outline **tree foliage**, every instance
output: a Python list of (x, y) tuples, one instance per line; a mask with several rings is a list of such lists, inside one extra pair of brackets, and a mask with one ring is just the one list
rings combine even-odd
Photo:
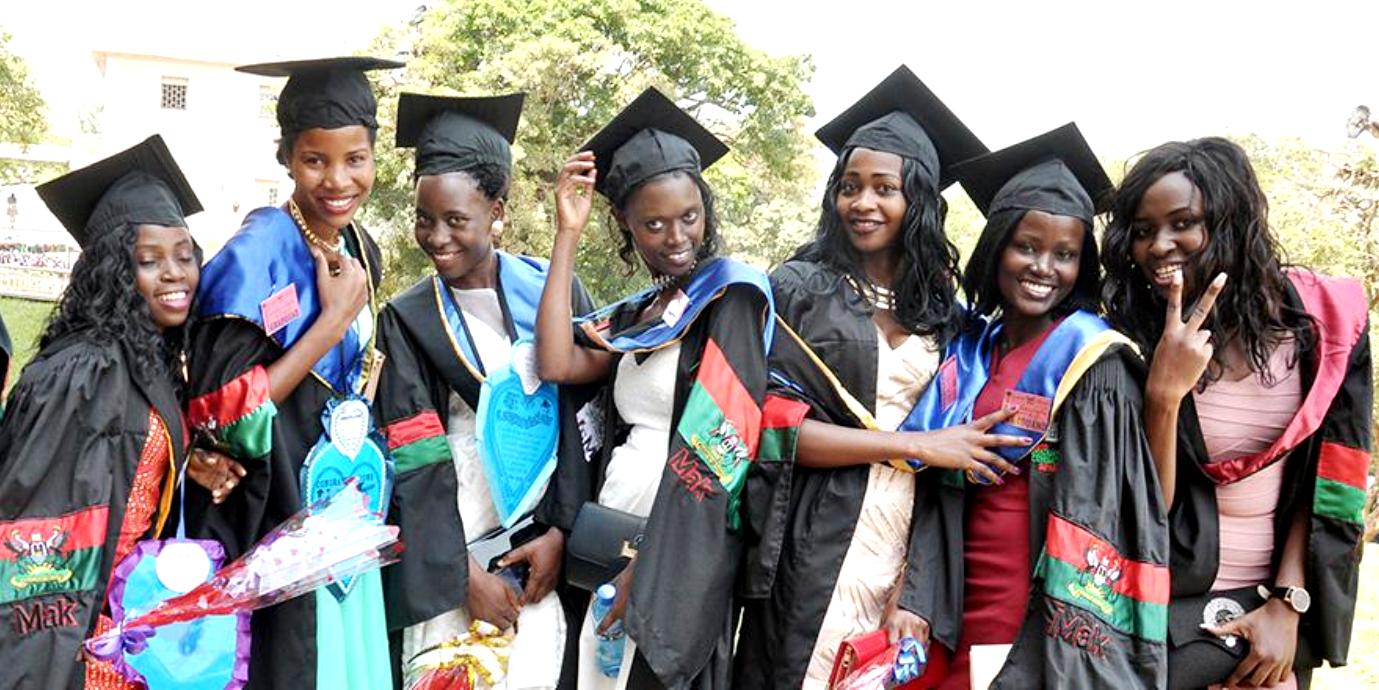
[[(1268, 141), (1252, 136), (1237, 140), (1248, 152), (1270, 204), (1270, 221), (1289, 262), (1327, 274), (1360, 278), (1369, 297), (1370, 339), (1372, 348), (1379, 335), (1379, 158), (1373, 145), (1362, 141), (1335, 152), (1318, 151), (1295, 139)], [(1379, 527), (1379, 482), (1371, 490), (1366, 516), (1371, 537)]]
[[(39, 143), (48, 131), (45, 116), (45, 103), (30, 77), (26, 66), (22, 59), (9, 51), (10, 35), (0, 28), (0, 95), (0, 143), (27, 145)], [(42, 163), (0, 159), (0, 184), (31, 181), (48, 168)]]
[[(528, 95), (514, 150), (515, 168), (504, 247), (542, 256), (549, 254), (553, 229), (552, 191), (556, 172), (576, 149), (644, 88), (656, 85), (728, 143), (733, 151), (706, 174), (714, 190), (729, 252), (764, 267), (777, 260), (808, 236), (814, 221), (815, 164), (810, 154), (812, 141), (801, 129), (813, 106), (802, 88), (814, 70), (807, 56), (771, 57), (747, 45), (737, 36), (732, 22), (696, 0), (451, 0), (421, 12), (408, 26), (386, 30), (377, 41), (378, 50), (410, 52), (409, 65), (396, 82), (381, 84), (379, 172), (368, 220), (381, 227), (388, 259), (387, 291), (396, 291), (426, 272), (429, 266), (411, 238), (411, 153), (392, 149), (395, 94), (401, 90), (476, 95), (525, 91)], [(629, 274), (616, 255), (617, 242), (606, 214), (600, 214), (596, 227), (590, 226), (580, 253), (580, 276), (599, 300), (617, 298), (645, 280)]]

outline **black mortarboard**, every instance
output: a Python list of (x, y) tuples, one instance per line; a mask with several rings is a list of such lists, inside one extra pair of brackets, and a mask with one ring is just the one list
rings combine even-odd
[(1075, 123), (1069, 124), (999, 151), (981, 156), (956, 166), (955, 173), (978, 208), (988, 217), (997, 212), (1014, 209), (1039, 210), (1055, 214), (1081, 218), (1090, 224), (1095, 216), (1109, 207), (1113, 185)]
[(481, 163), (497, 164), (507, 175), (511, 168), (511, 150), (525, 97), (524, 93), (487, 97), (449, 97), (404, 93), (399, 97), (396, 140), (397, 147), (416, 147), (415, 176), (440, 174), (468, 170)]
[(36, 192), (82, 248), (108, 233), (130, 224), (149, 224), (186, 227), (185, 217), (201, 211), (202, 206), (160, 136), (154, 135), (136, 146), (38, 186)]
[(623, 203), (629, 191), (652, 177), (675, 170), (700, 171), (709, 167), (729, 151), (727, 146), (655, 88), (648, 88), (589, 140), (581, 149), (594, 152), (597, 172), (596, 189), (617, 206)]
[(850, 107), (816, 132), (816, 137), (837, 155), (856, 146), (891, 153), (917, 161), (939, 189), (945, 188), (955, 180), (948, 168), (958, 162), (986, 153), (988, 149), (949, 108), (903, 64)]
[(401, 62), (369, 57), (338, 57), (236, 66), (237, 71), (269, 77), (288, 77), (288, 81), (280, 93), (277, 104), (277, 118), (282, 134), (289, 135), (312, 128), (331, 129), (359, 125), (377, 129), (376, 100), (364, 72), (379, 69), (395, 69), (405, 65)]

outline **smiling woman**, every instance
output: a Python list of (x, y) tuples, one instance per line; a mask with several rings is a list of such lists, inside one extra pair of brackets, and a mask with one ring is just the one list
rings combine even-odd
[[(977, 477), (965, 491), (950, 491), (933, 484), (918, 501), (920, 549), (959, 556), (941, 559), (916, 577), (918, 587), (939, 591), (920, 612), (935, 631), (931, 658), (947, 661), (952, 669), (934, 681), (954, 690), (992, 685), (1019, 687), (1160, 687), (1166, 664), (1167, 547), (1164, 510), (1142, 424), (1138, 359), (1128, 341), (1097, 316), (1099, 277), (1093, 221), (1108, 199), (1111, 183), (1075, 125), (1070, 124), (1011, 147), (963, 163), (955, 173), (988, 221), (962, 279), (974, 309), (968, 324), (947, 350), (955, 379), (950, 394), (931, 391), (916, 406), (924, 412), (914, 422), (924, 429), (1005, 408), (1013, 413), (996, 431), (1030, 434), (1038, 441), (996, 451), (1018, 469), (994, 487)], [(1078, 628), (1078, 636), (1059, 632)]]
[[(773, 315), (765, 274), (714, 253), (718, 228), (711, 197), (701, 171), (727, 153), (727, 147), (659, 91), (647, 89), (566, 162), (556, 181), (557, 234), (538, 319), (537, 362), (542, 378), (566, 384), (607, 383), (613, 393), (605, 410), (603, 454), (595, 461), (593, 495), (599, 506), (582, 509), (580, 526), (594, 526), (598, 516), (622, 515), (605, 523), (645, 523), (641, 546), (630, 562), (614, 554), (608, 578), (617, 591), (610, 608), (596, 621), (592, 606), (579, 633), (578, 687), (593, 690), (620, 688), (729, 688), (735, 581), (756, 581), (755, 569), (739, 567), (758, 537), (751, 527), (765, 517), (747, 505), (751, 495), (766, 490), (783, 467), (771, 444), (764, 429), (784, 428), (763, 404)], [(653, 278), (652, 286), (575, 323), (570, 310), (574, 255), (591, 213), (594, 190), (608, 198), (624, 244), (624, 259), (639, 256)], [(582, 539), (577, 526), (571, 544)]]
[[(380, 316), (380, 344), (386, 356), (378, 403), (379, 417), (399, 465), (425, 488), (425, 505), (458, 509), (460, 520), (453, 525), (435, 519), (436, 512), (402, 504), (398, 518), (405, 532), (412, 523), (427, 536), (412, 547), (430, 550), (426, 563), (446, 565), (461, 583), (436, 590), (435, 606), (409, 622), (400, 636), (405, 688), (426, 683), (428, 671), (485, 656), (498, 638), (469, 635), (471, 625), (482, 620), (513, 636), (506, 668), (484, 667), (480, 688), (552, 688), (573, 669), (562, 663), (568, 640), (566, 611), (579, 612), (564, 590), (556, 588), (565, 538), (578, 508), (588, 496), (589, 472), (577, 417), (584, 402), (580, 391), (548, 384), (503, 396), (503, 382), (534, 374), (521, 354), (534, 336), (537, 306), (549, 269), (545, 260), (503, 252), (495, 247), (503, 227), (512, 165), (511, 148), (525, 94), (471, 98), (453, 98), (404, 93), (398, 103), (398, 145), (416, 148), (414, 237), (436, 270), (387, 304)], [(592, 309), (588, 297), (576, 279), (569, 308), (581, 315)], [(557, 414), (526, 414), (516, 404), (556, 400)], [(434, 570), (417, 574), (408, 589), (419, 596), (434, 578)], [(507, 541), (508, 552), (484, 556), (493, 544)], [(497, 400), (518, 401), (500, 410)]]
[[(376, 309), (371, 297), (380, 279), (378, 246), (354, 218), (374, 185), (375, 98), (364, 73), (402, 65), (362, 56), (246, 66), (239, 70), (261, 75), (289, 77), (276, 106), (281, 133), (278, 156), (294, 181), (294, 192), (283, 207), (252, 210), (240, 229), (204, 269), (190, 351), (190, 420), (202, 445), (224, 451), (235, 459), (243, 487), (231, 492), (188, 491), (187, 512), (192, 532), (217, 537), (236, 555), (325, 491), (313, 478), (330, 471), (374, 479), (360, 482), (380, 519), (397, 520), (391, 503), (415, 504), (408, 492), (423, 488), (398, 476), (384, 454), (368, 455), (380, 461), (333, 467), (332, 415), (337, 406), (348, 409), (370, 394), (380, 361), (375, 347)], [(253, 614), (254, 652), (248, 675), (250, 686), (337, 689), (390, 687), (392, 679), (387, 632), (436, 607), (431, 590), (411, 592), (375, 571), (356, 578), (347, 586), (334, 586)], [(409, 571), (428, 550), (410, 547), (395, 571)], [(433, 517), (437, 530), (458, 522), (453, 506)], [(459, 586), (456, 576), (437, 572), (436, 587)]]
[[(185, 329), (199, 276), (200, 253), (183, 219), (201, 207), (160, 138), (154, 137), (138, 146), (38, 187), (40, 195), (83, 248), (68, 285), (41, 339), (39, 352), (18, 378), (0, 429), (0, 528), (10, 555), (0, 559), (0, 602), (5, 602), (5, 635), (0, 637), (0, 684), (10, 688), (139, 687), (109, 664), (78, 655), (79, 645), (88, 633), (108, 630), (123, 587), (112, 586), (112, 576), (141, 539), (159, 534), (167, 520), (174, 463), (184, 463), (188, 443), (179, 402)], [(233, 657), (236, 644), (233, 636), (212, 642)], [(228, 683), (234, 660), (217, 670)]]

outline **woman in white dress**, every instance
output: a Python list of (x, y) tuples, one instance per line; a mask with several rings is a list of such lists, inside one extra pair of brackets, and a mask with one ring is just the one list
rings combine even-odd
[[(440, 515), (439, 502), (459, 514), (458, 522), (403, 523), (406, 541), (449, 544), (433, 567), (462, 569), (466, 585), (422, 616), (390, 620), (391, 628), (401, 631), (402, 672), (409, 686), (462, 657), (484, 688), (554, 688), (560, 680), (566, 640), (566, 618), (556, 588), (566, 531), (588, 490), (586, 467), (572, 399), (562, 394), (554, 424), (559, 426), (555, 470), (533, 473), (526, 503), (494, 495), (481, 454), (477, 412), (486, 380), (514, 364), (514, 343), (534, 336), (536, 308), (546, 276), (545, 261), (500, 252), (494, 244), (503, 227), (511, 167), (510, 141), (515, 131), (523, 97), (448, 98), (403, 94), (399, 106), (398, 145), (417, 147), (415, 240), (432, 261), (436, 271), (389, 303), (380, 319), (380, 339), (387, 358), (377, 406), (398, 467), (435, 466), (421, 505), (397, 507), (404, 514)], [(516, 533), (520, 514), (532, 509), (535, 536), (501, 558), (496, 574), (465, 547), (503, 530), (504, 522)], [(588, 311), (588, 297), (577, 289), (574, 309)], [(427, 578), (412, 578), (405, 584), (425, 588)], [(521, 507), (500, 512), (499, 504)], [(409, 573), (387, 573), (405, 579)]]
[[(764, 429), (776, 428), (764, 406), (766, 383), (765, 361), (772, 313), (765, 274), (729, 259), (716, 257), (717, 227), (712, 194), (700, 171), (726, 152), (726, 147), (656, 90), (648, 89), (564, 165), (557, 182), (558, 228), (538, 325), (538, 366), (543, 379), (567, 384), (611, 381), (612, 403), (607, 410), (598, 504), (647, 519), (639, 554), (612, 579), (618, 597), (602, 622), (588, 615), (580, 630), (579, 681), (580, 689), (681, 687), (726, 688), (729, 682), (733, 631), (733, 589), (743, 557), (753, 541), (755, 518), (746, 497), (780, 465), (769, 461)], [(653, 286), (573, 325), (569, 292), (576, 249), (589, 218), (594, 190), (608, 198), (627, 262), (638, 256), (653, 278)], [(615, 678), (601, 673), (596, 662), (597, 633), (619, 620), (626, 632), (622, 663)]]

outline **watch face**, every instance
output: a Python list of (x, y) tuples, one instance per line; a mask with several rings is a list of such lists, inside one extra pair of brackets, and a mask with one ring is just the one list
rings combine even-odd
[(1310, 607), (1311, 601), (1310, 594), (1306, 589), (1294, 587), (1288, 590), (1287, 598), (1288, 602), (1293, 609), (1299, 613), (1306, 613)]

